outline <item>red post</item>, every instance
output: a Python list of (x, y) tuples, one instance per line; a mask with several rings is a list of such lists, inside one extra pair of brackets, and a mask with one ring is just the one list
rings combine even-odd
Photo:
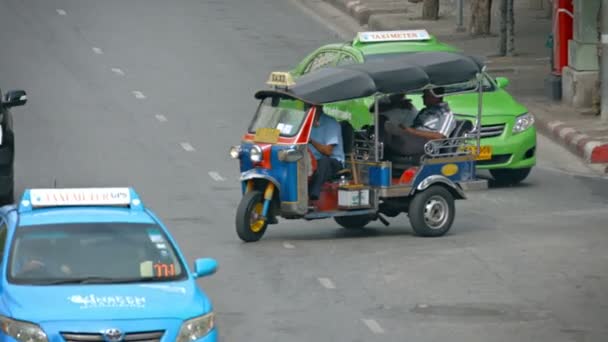
[(573, 35), (573, 22), (574, 18), (573, 11), (573, 0), (554, 0), (554, 14), (553, 31), (554, 41), (553, 52), (554, 58), (553, 73), (561, 76), (563, 67), (568, 66), (568, 41), (572, 39)]

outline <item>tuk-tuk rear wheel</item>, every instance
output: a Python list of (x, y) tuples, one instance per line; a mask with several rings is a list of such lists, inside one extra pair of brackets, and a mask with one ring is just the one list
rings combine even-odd
[(361, 229), (365, 227), (372, 219), (369, 215), (356, 215), (352, 216), (340, 216), (334, 217), (334, 220), (341, 226), (346, 229)]
[(263, 196), (261, 192), (256, 190), (246, 193), (242, 198), (237, 210), (236, 221), (236, 231), (239, 238), (245, 242), (255, 242), (262, 238), (268, 225), (268, 220), (261, 217), (263, 205)]
[(442, 236), (450, 230), (455, 216), (454, 196), (443, 186), (435, 185), (415, 195), (410, 204), (408, 212), (412, 228), (417, 235), (425, 237), (437, 237)]

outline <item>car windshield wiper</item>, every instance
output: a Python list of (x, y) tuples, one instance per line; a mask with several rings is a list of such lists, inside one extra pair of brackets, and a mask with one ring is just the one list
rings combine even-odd
[(41, 285), (49, 285), (72, 284), (76, 284), (99, 283), (127, 283), (150, 282), (162, 280), (165, 279), (153, 277), (145, 277), (123, 278), (101, 277), (82, 277), (84, 278), (65, 279), (45, 281), (40, 282)]

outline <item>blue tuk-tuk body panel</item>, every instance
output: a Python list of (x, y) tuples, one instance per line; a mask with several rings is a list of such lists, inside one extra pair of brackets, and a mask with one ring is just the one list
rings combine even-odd
[(298, 163), (303, 161), (288, 162), (279, 160), (278, 153), (283, 150), (293, 149), (298, 145), (274, 145), (270, 147), (270, 159), (268, 164), (251, 162), (250, 153), (253, 143), (242, 143), (242, 153), (240, 159), (240, 166), (242, 185), (242, 193), (246, 193), (246, 180), (251, 179), (265, 179), (273, 182), (277, 188), (279, 193), (279, 197), (282, 202), (298, 202), (298, 189), (299, 177), (307, 175), (300, 175), (298, 171)]

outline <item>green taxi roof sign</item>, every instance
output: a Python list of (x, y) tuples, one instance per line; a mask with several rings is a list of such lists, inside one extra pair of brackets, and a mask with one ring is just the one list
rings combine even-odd
[(389, 42), (406, 41), (421, 41), (430, 40), (431, 36), (428, 31), (422, 29), (417, 30), (406, 30), (384, 31), (380, 31), (358, 32), (357, 37), (358, 41), (362, 43)]
[(292, 75), (288, 72), (282, 72), (276, 71), (271, 73), (267, 82), (267, 84), (273, 86), (286, 87), (290, 87), (295, 85), (295, 82)]

